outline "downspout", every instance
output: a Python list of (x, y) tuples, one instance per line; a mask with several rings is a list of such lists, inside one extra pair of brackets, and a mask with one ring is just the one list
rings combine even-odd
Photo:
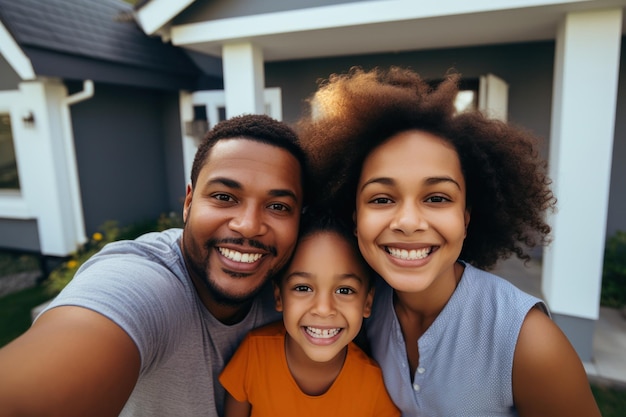
[(92, 80), (83, 80), (83, 90), (66, 97), (62, 101), (62, 111), (66, 113), (63, 118), (64, 129), (66, 133), (64, 138), (68, 172), (68, 177), (70, 188), (75, 191), (72, 194), (72, 206), (74, 213), (75, 241), (81, 245), (87, 242), (87, 238), (85, 232), (84, 218), (81, 197), (76, 155), (75, 152), (73, 130), (71, 124), (71, 117), (69, 109), (70, 106), (93, 97), (94, 93), (94, 84)]

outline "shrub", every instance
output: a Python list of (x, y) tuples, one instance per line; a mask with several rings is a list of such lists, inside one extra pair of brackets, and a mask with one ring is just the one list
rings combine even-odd
[(618, 231), (608, 239), (605, 248), (601, 295), (601, 305), (609, 307), (620, 308), (626, 306), (626, 232), (622, 231)]
[(62, 290), (71, 280), (80, 266), (92, 256), (100, 250), (106, 244), (114, 241), (128, 239), (133, 239), (145, 233), (153, 231), (160, 231), (175, 227), (182, 227), (182, 218), (173, 212), (168, 214), (162, 214), (157, 220), (134, 224), (120, 229), (116, 221), (107, 221), (98, 229), (101, 231), (93, 234), (88, 242), (58, 267), (52, 270), (46, 283), (48, 292), (52, 295), (56, 294)]

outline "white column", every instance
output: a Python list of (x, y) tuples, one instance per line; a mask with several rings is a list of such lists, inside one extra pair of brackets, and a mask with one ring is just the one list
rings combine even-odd
[(226, 99), (226, 117), (230, 118), (237, 115), (246, 114), (264, 114), (264, 100), (263, 96), (264, 86), (264, 66), (262, 49), (248, 42), (224, 45), (222, 54), (223, 66), (224, 87)]
[[(77, 178), (69, 178), (78, 173), (73, 167), (73, 143), (67, 143), (73, 136), (65, 130), (71, 125), (66, 101), (67, 91), (62, 83), (51, 81), (34, 81), (20, 83), (22, 113), (32, 112), (35, 121), (29, 126), (20, 127), (19, 141), (16, 145), (16, 152), (20, 153), (19, 161), (24, 163), (20, 172), (21, 191), (26, 203), (37, 222), (41, 250), (44, 255), (57, 256), (65, 256), (75, 251), (80, 243), (85, 243), (84, 230), (79, 230), (82, 223), (82, 212), (76, 212), (77, 208), (76, 199), (80, 199), (80, 192)], [(72, 152), (68, 152), (68, 146), (72, 148)]]
[(556, 42), (549, 169), (558, 203), (558, 211), (549, 218), (553, 229), (553, 242), (544, 253), (542, 291), (553, 313), (559, 317), (567, 316), (579, 319), (597, 320), (599, 313), (599, 301), (609, 192), (621, 39), (622, 9), (612, 9), (568, 14), (561, 23)]

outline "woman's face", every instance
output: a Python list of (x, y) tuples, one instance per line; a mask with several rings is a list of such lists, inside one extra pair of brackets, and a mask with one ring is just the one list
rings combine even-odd
[(395, 290), (405, 292), (417, 292), (425, 290), (442, 277), (454, 278), (454, 265), (461, 251), (470, 215), (466, 207), (466, 187), (457, 152), (447, 141), (433, 134), (417, 130), (411, 130), (394, 135), (372, 151), (364, 161), (357, 190), (355, 219), (360, 250), (367, 261)]

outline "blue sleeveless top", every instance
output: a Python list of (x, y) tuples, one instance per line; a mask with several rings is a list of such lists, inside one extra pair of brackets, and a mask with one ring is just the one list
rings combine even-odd
[(403, 335), (393, 305), (393, 290), (383, 281), (377, 286), (371, 318), (365, 321), (367, 335), (374, 358), (382, 368), (386, 386), (392, 399), (405, 416), (449, 417), (454, 416), (518, 416), (513, 404), (512, 381), (512, 369), (514, 352), (521, 326), (529, 310), (536, 304), (549, 315), (546, 305), (539, 299), (523, 292), (504, 279), (466, 264), (465, 269), (457, 288), (440, 314), (418, 341), (419, 361), (412, 383)]

